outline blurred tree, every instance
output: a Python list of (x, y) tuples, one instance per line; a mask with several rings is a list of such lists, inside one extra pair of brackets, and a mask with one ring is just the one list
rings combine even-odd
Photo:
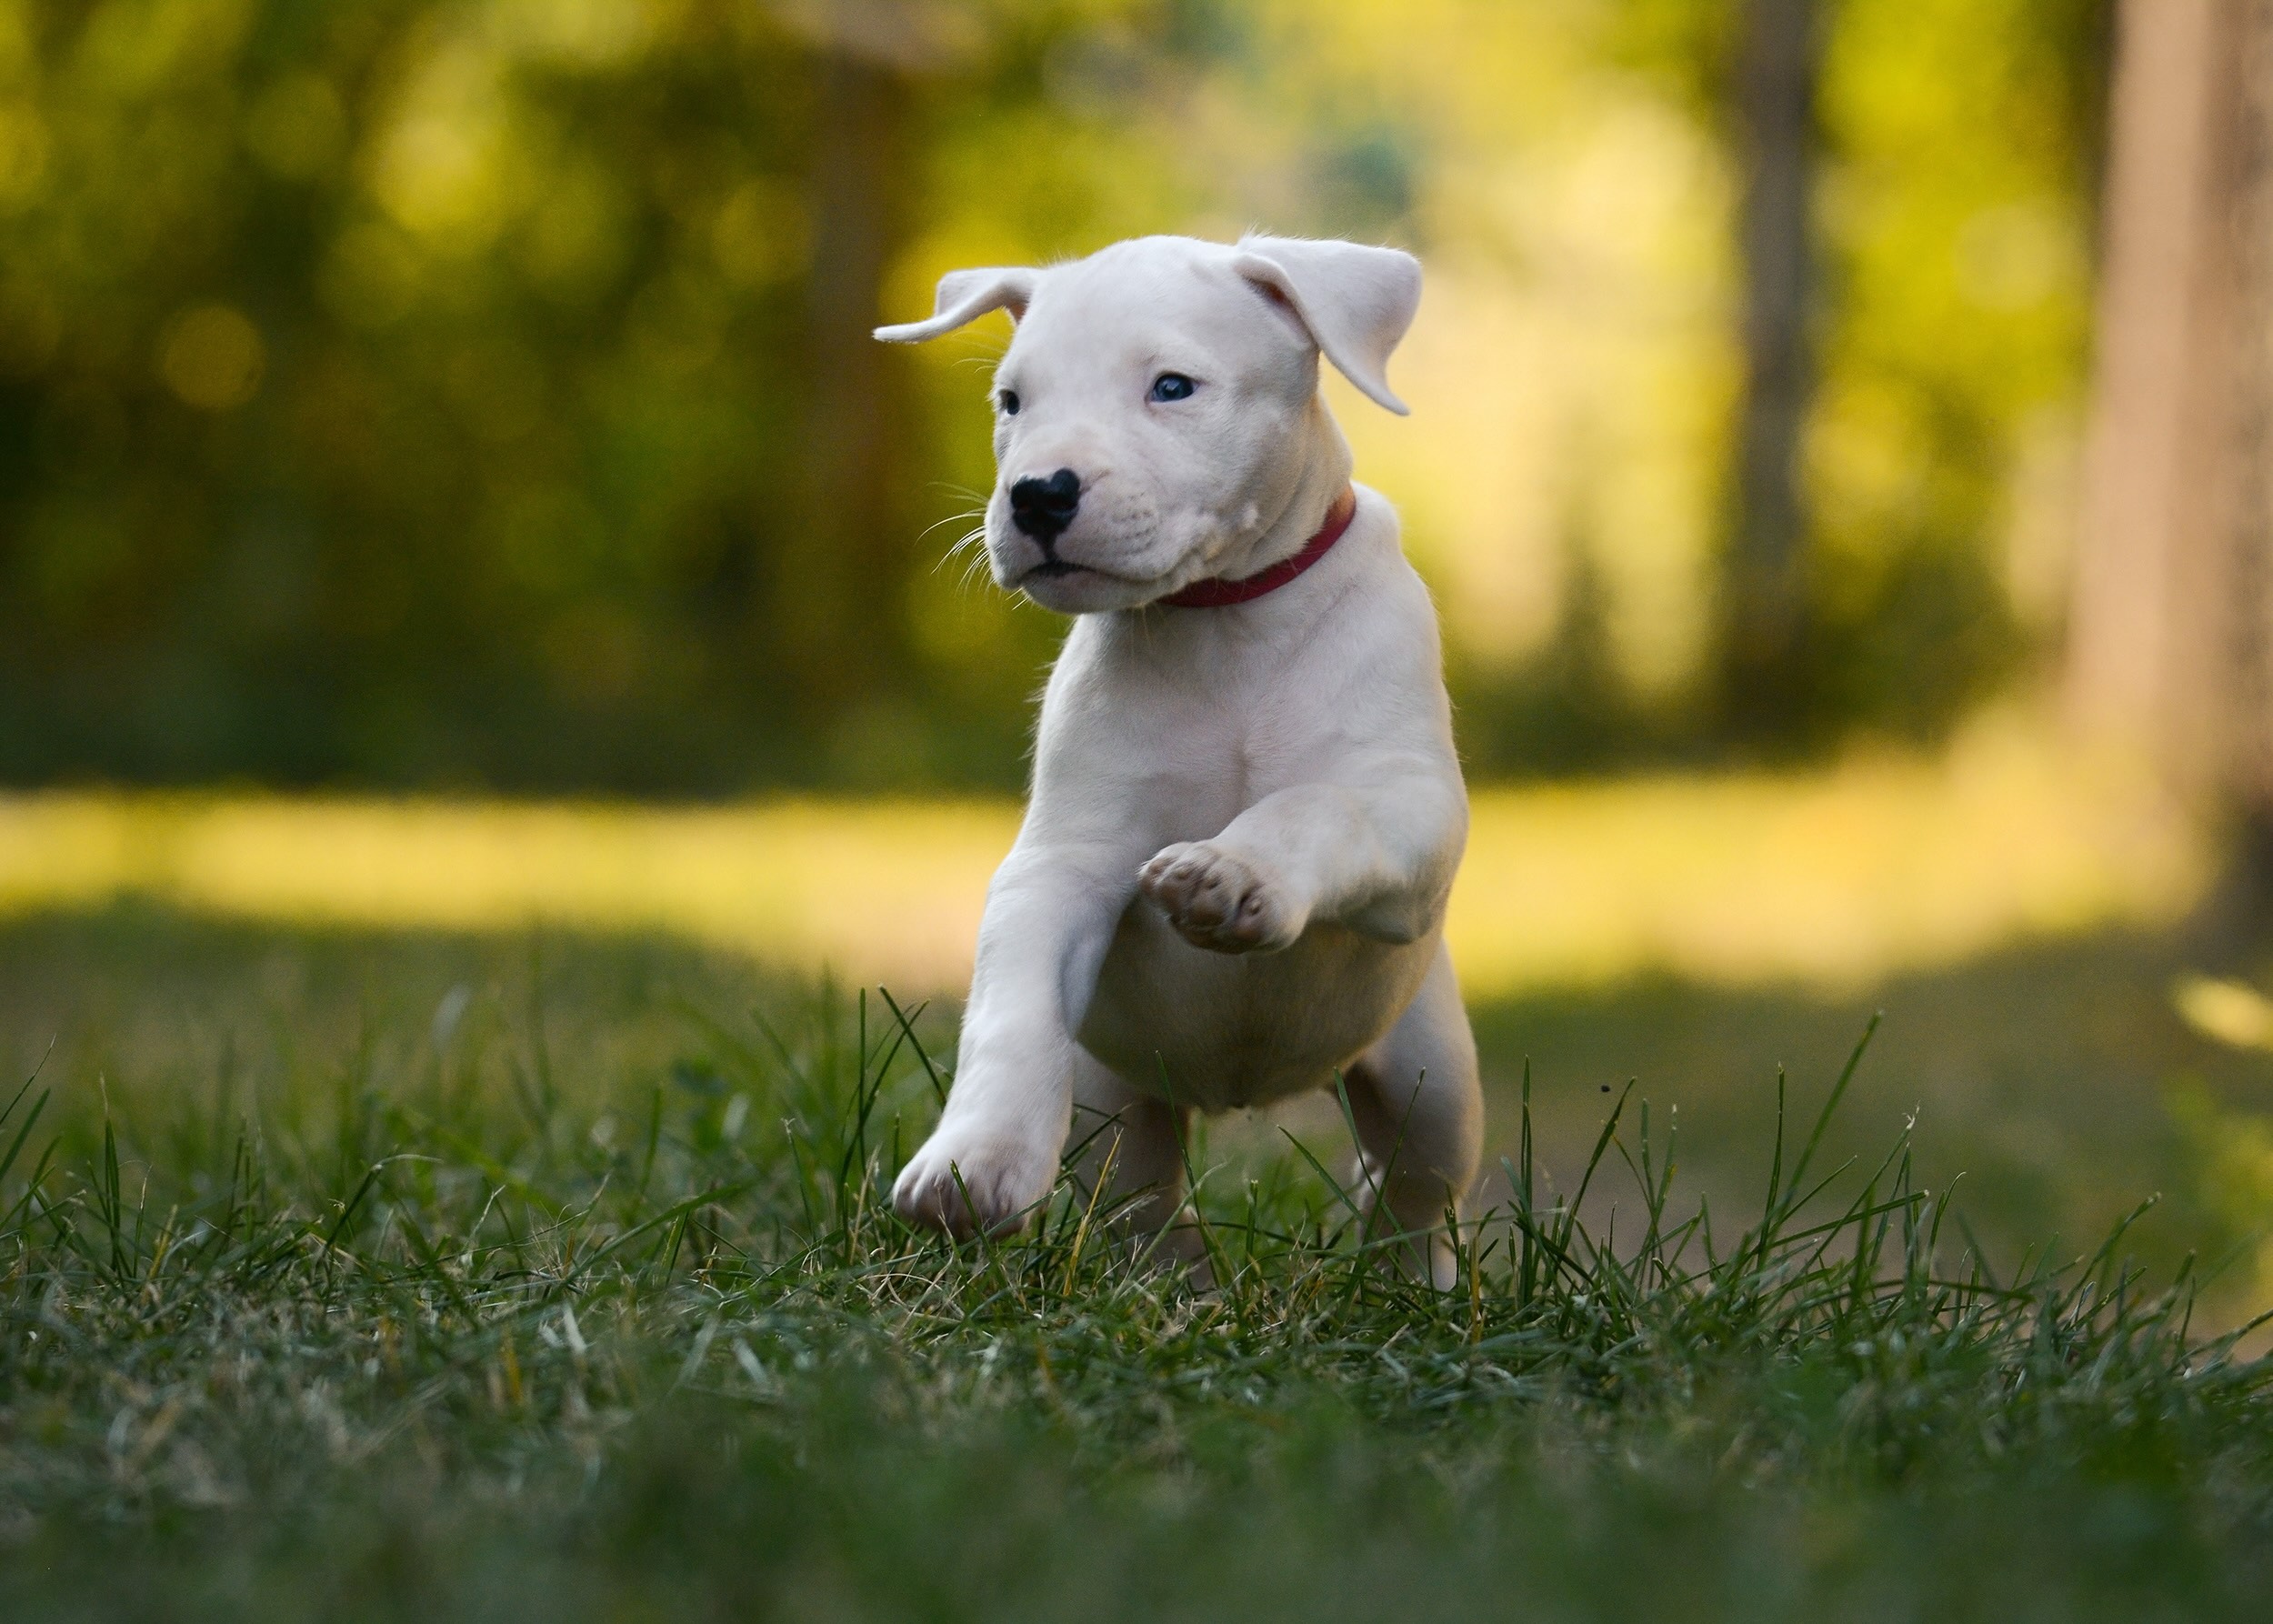
[(1706, 677), (1727, 736), (1748, 747), (1821, 748), (1857, 730), (1930, 743), (2021, 667), (2048, 627), (2066, 557), (2068, 464), (2088, 338), (2089, 228), (2097, 189), (2108, 0), (1623, 0), (1614, 47), (1717, 130), (1736, 170), (1737, 394), (1728, 432), (1714, 644)]
[(813, 149), (806, 198), (811, 230), (800, 384), (802, 450), (793, 497), (796, 529), (780, 554), (777, 604), (751, 635), (778, 639), (805, 714), (835, 717), (906, 675), (904, 650), (890, 635), (888, 598), (879, 615), (876, 588), (903, 579), (910, 564), (912, 464), (903, 354), (875, 343), (871, 330), (882, 322), (885, 280), (905, 252), (915, 223), (911, 202), (920, 155), (914, 127), (916, 80), (943, 67), (954, 51), (937, 8), (920, 4), (817, 6), (801, 15), (815, 45)]
[(1813, 699), (1824, 737), (1858, 727), (1929, 743), (2056, 641), (2072, 517), (2071, 475), (2089, 345), (2092, 225), (2098, 185), (2108, 30), (2107, 0), (1842, 0), (1824, 65), (1827, 254), (1817, 404), (1807, 433), (1821, 632)]
[[(714, 793), (774, 784), (1015, 786), (1031, 687), (1062, 626), (941, 567), (951, 529), (989, 479), (981, 377), (1000, 319), (909, 356), (867, 341), (881, 304), (907, 315), (951, 265), (1066, 256), (1141, 230), (1274, 228), (1398, 240), (1429, 257), (1432, 296), (1398, 366), (1427, 396), (1425, 436), (1365, 415), (1350, 424), (1471, 648), (1453, 650), (1485, 770), (1531, 770), (1700, 751), (1723, 661), (1706, 646), (1713, 522), (1715, 467), (1761, 488), (1754, 597), (1815, 633), (1799, 677), (1761, 688), (1820, 725), (1931, 737), (2011, 664), (2021, 636), (2002, 571), (2008, 506), (2057, 476), (2081, 339), (2090, 0), (1841, 0), (1816, 26), (1816, 180), (1786, 166), (1754, 190), (1757, 271), (1787, 291), (1758, 305), (1748, 416), (1726, 415), (1745, 330), (1722, 306), (1738, 11), (1707, 0), (0, 0), (0, 781), (81, 777)], [(1813, 267), (1793, 203), (1817, 205)], [(1754, 19), (1805, 14), (1799, 0), (1759, 0)]]
[[(870, 687), (897, 673), (883, 663), (897, 653), (886, 639), (861, 636), (877, 619), (869, 594), (876, 585), (901, 579), (907, 564), (907, 492), (911, 485), (904, 390), (895, 374), (902, 356), (875, 342), (871, 332), (883, 319), (884, 279), (906, 246), (913, 157), (906, 65), (848, 40), (831, 43), (819, 69), (816, 123), (817, 154), (809, 205), (814, 223), (809, 286), (799, 535), (784, 554), (785, 609), (775, 623), (796, 664), (806, 700), (839, 710), (847, 687)], [(864, 646), (883, 660), (846, 657)]]
[(1740, 737), (1789, 741), (1805, 720), (1811, 614), (1808, 515), (1802, 485), (1801, 444), (1815, 382), (1812, 344), (1817, 83), (1821, 31), (1817, 0), (1744, 0), (1734, 99), (1742, 177), (1738, 224), (1744, 377), (1735, 445), (1735, 510), (1721, 588), (1721, 646), (1727, 720)]
[(2088, 734), (2151, 757), (2182, 793), (2228, 816), (2238, 839), (2219, 923), (2263, 927), (2273, 913), (2273, 0), (2124, 0), (2113, 107), (2097, 383), (2068, 673), (2072, 711)]
[[(0, 1), (0, 443), (15, 460), (0, 492), (0, 769), (21, 782), (65, 775), (712, 789), (834, 772), (829, 746), (877, 704), (923, 705), (904, 590), (916, 535), (936, 506), (913, 461), (906, 371), (869, 338), (884, 279), (906, 249), (923, 159), (915, 103), (960, 33), (921, 6), (652, 8), (409, 0), (344, 9), (211, 0)], [(980, 777), (1016, 773), (1016, 744), (994, 741)], [(914, 751), (917, 777), (959, 768)]]

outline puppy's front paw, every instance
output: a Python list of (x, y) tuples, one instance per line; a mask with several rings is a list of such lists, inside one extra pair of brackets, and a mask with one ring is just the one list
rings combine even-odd
[(1302, 932), (1307, 913), (1295, 905), (1285, 884), (1250, 859), (1232, 855), (1207, 842), (1174, 844), (1159, 852), (1139, 870), (1140, 889), (1159, 907), (1177, 930), (1197, 947), (1225, 953), (1277, 950), (1292, 944)]
[(979, 1231), (991, 1235), (1010, 1234), (1022, 1228), (1027, 1212), (1049, 1192), (1059, 1168), (1056, 1147), (1028, 1144), (1014, 1137), (961, 1130), (943, 1125), (906, 1164), (894, 1185), (892, 1200), (898, 1216), (910, 1225), (936, 1229), (962, 1240)]

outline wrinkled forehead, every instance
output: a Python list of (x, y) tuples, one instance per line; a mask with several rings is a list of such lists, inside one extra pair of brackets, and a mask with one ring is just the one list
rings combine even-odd
[(1237, 359), (1301, 347), (1270, 315), (1262, 294), (1232, 268), (1234, 253), (1223, 246), (1180, 238), (1146, 238), (1116, 245), (1081, 260), (1052, 267), (1042, 275), (1006, 359), (1089, 359), (1105, 363), (1141, 356), (1194, 360), (1193, 352)]

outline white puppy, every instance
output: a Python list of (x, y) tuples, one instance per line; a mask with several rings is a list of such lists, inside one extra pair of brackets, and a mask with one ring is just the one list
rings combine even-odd
[(1320, 353), (1375, 402), (1402, 414), (1384, 367), (1417, 308), (1421, 272), (1405, 253), (1345, 243), (1250, 237), (1233, 246), (1165, 236), (1126, 242), (1069, 265), (958, 271), (943, 277), (931, 319), (877, 330), (887, 342), (924, 341), (1006, 308), (1016, 329), (994, 378), (999, 477), (986, 516), (995, 579), (1076, 619), (1046, 686), (1026, 822), (988, 892), (952, 1092), (937, 1128), (899, 1176), (893, 1199), (904, 1218), (960, 1234), (1015, 1227), (1051, 1188), (1071, 1130), (1138, 1224), (1166, 1225), (1183, 1206), (1180, 1137), (1189, 1110), (1256, 1106), (1346, 1078), (1361, 1147), (1357, 1183), (1378, 1215), (1427, 1241), (1416, 1263), (1448, 1285), (1454, 1258), (1441, 1228), (1475, 1178), (1483, 1117), (1474, 1047), (1441, 929), (1467, 825), (1431, 601), (1402, 554), (1394, 509), (1350, 479), (1352, 456), (1317, 388)]

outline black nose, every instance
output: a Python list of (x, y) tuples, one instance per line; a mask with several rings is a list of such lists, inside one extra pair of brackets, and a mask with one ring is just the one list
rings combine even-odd
[(1070, 468), (1061, 468), (1046, 478), (1034, 476), (1019, 479), (1011, 486), (1009, 496), (1013, 522), (1019, 530), (1044, 545), (1046, 548), (1074, 522), (1080, 498), (1080, 479)]

